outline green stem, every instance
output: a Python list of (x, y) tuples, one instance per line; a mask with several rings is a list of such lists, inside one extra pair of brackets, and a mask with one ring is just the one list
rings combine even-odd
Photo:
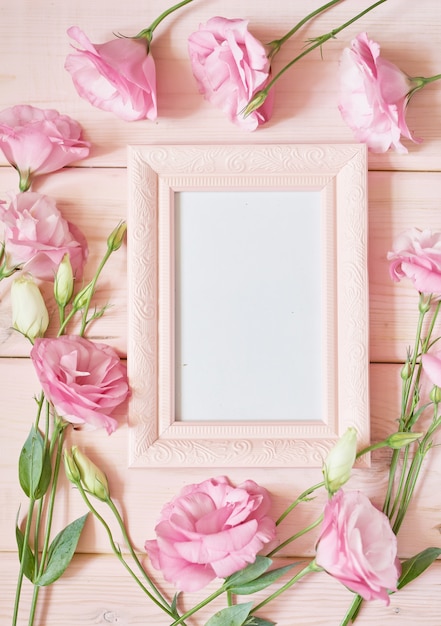
[(276, 82), (290, 67), (312, 51), (318, 47), (320, 47), (330, 39), (334, 37), (340, 32), (378, 6), (387, 1), (388, 0), (378, 0), (378, 1), (348, 21), (324, 35), (320, 36), (313, 40), (315, 42), (305, 49), (302, 53), (297, 56), (281, 69), (267, 84), (264, 89), (261, 90), (256, 93), (242, 112), (245, 117), (261, 106), (268, 95), (269, 92)]
[(292, 542), (316, 527), (322, 522), (323, 518), (323, 513), (315, 521), (308, 526), (287, 539), (265, 556), (270, 558), (279, 551), (288, 545)]
[(310, 20), (334, 5), (342, 1), (343, 0), (331, 0), (331, 1), (319, 8), (315, 10), (309, 14), (299, 22), (289, 31), (282, 37), (269, 43), (268, 45), (271, 49), (271, 50), (268, 56), (269, 59), (273, 59), (280, 49), (282, 45), (298, 31), (302, 27)]
[(255, 613), (271, 601), (276, 598), (283, 593), (297, 582), (307, 574), (311, 572), (323, 571), (316, 563), (314, 559), (302, 570), (295, 576), (291, 579), (284, 585), (252, 609), (251, 614)]
[(122, 565), (128, 572), (136, 583), (152, 601), (172, 618), (176, 618), (173, 612), (163, 597), (161, 603), (145, 586), (136, 575), (123, 557), (120, 549), (114, 541), (111, 530), (107, 523), (92, 504), (87, 495), (80, 482), (77, 482), (76, 485), (84, 501), (89, 509), (99, 522), (101, 523), (105, 530), (112, 550)]
[(341, 626), (348, 626), (348, 624), (353, 623), (361, 607), (362, 601), (363, 603), (363, 598), (357, 594), (354, 598), (351, 605), (344, 618), (340, 625)]
[(136, 34), (136, 38), (145, 38), (150, 43), (152, 40), (154, 31), (161, 22), (169, 15), (173, 12), (189, 3), (193, 0), (182, 0), (182, 1), (163, 12), (159, 17), (154, 20), (148, 28), (143, 30), (137, 35)]
[(295, 507), (306, 499), (312, 493), (316, 490), (324, 486), (325, 483), (323, 481), (310, 487), (303, 492), (281, 515), (276, 522), (276, 525), (279, 525)]
[(35, 503), (35, 498), (29, 498), (28, 513), (23, 541), (23, 546), (21, 554), (19, 554), (20, 558), (20, 567), (17, 582), (13, 616), (12, 622), (12, 626), (16, 626), (17, 622), (18, 612), (24, 573), (24, 563), (26, 551), (26, 547), (28, 544), (32, 521), (33, 511)]
[[(52, 525), (54, 508), (58, 482), (64, 438), (67, 424), (57, 421), (53, 438), (57, 441), (57, 447), (51, 489), (48, 508), (44, 539), (40, 563), (38, 570), (37, 580), (43, 573), (45, 568), (47, 555), (48, 554)], [(34, 587), (29, 616), (28, 626), (33, 626), (37, 602), (40, 589), (39, 585), (34, 584)]]
[(204, 607), (227, 590), (223, 584), (219, 589), (206, 598), (184, 614), (179, 618), (173, 622), (170, 626), (178, 626), (179, 624), (183, 624), (185, 619), (186, 619)]
[(119, 512), (115, 506), (113, 502), (110, 497), (105, 501), (111, 510), (115, 517), (124, 539), (126, 545), (140, 572), (152, 589), (160, 599), (163, 603), (165, 601), (161, 593), (147, 574), (140, 562), (132, 546), (126, 530), (124, 522)]

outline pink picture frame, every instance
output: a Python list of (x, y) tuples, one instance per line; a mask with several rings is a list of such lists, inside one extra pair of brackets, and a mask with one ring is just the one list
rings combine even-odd
[[(357, 428), (359, 448), (369, 445), (370, 431), (369, 395), (367, 237), (367, 158), (365, 146), (357, 144), (279, 144), (275, 145), (170, 145), (130, 146), (128, 150), (129, 199), (128, 218), (128, 370), (132, 393), (129, 405), (130, 466), (135, 467), (320, 467), (326, 454), (348, 427)], [(264, 420), (204, 421), (175, 419), (174, 242), (174, 210), (177, 194), (199, 191), (219, 192), (226, 189), (269, 192), (281, 190), (318, 192), (320, 200), (320, 233), (309, 233), (321, 239), (320, 286), (322, 295), (321, 328), (323, 339), (320, 360), (323, 399), (321, 415), (292, 421), (273, 415)]]

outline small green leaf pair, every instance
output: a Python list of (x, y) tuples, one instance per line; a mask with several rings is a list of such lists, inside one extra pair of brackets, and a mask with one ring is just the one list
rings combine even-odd
[(36, 574), (35, 560), (35, 556), (28, 544), (24, 545), (24, 536), (18, 525), (16, 528), (16, 536), (20, 560), (23, 560), (23, 573), (32, 583), (38, 586), (46, 586), (51, 584), (61, 577), (71, 561), (75, 552), (81, 533), (88, 515), (88, 513), (71, 523), (56, 536), (49, 547), (46, 567), (41, 575)]
[[(237, 595), (249, 595), (255, 593), (264, 589), (272, 584), (298, 564), (298, 562), (269, 571), (267, 571), (272, 563), (270, 558), (261, 556), (257, 556), (255, 562), (243, 569), (233, 574), (225, 580), (224, 589), (231, 593)], [(263, 619), (250, 614), (253, 604), (249, 602), (228, 607), (218, 612), (209, 619), (205, 626), (275, 626), (274, 622)]]

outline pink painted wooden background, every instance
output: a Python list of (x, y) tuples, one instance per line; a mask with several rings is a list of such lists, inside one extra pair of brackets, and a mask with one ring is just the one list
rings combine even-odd
[[(127, 146), (131, 144), (202, 143), (353, 142), (353, 138), (337, 111), (338, 61), (343, 47), (362, 30), (381, 43), (383, 54), (412, 76), (441, 73), (441, 5), (438, 0), (390, 0), (324, 46), (322, 57), (317, 50), (285, 74), (277, 86), (275, 110), (271, 122), (252, 134), (239, 130), (199, 96), (186, 54), (186, 38), (198, 25), (214, 15), (249, 18), (251, 32), (265, 42), (278, 37), (320, 3), (307, 0), (276, 0), (270, 4), (248, 0), (197, 0), (166, 20), (155, 35), (152, 51), (157, 63), (159, 116), (156, 122), (125, 123), (79, 99), (63, 66), (70, 49), (66, 29), (75, 24), (85, 30), (93, 42), (105, 42), (116, 32), (133, 35), (146, 26), (169, 5), (168, 0), (145, 1), (83, 0), (62, 3), (45, 0), (0, 0), (0, 108), (26, 103), (45, 108), (54, 108), (79, 120), (92, 147), (90, 157), (77, 165), (40, 179), (34, 189), (55, 196), (65, 216), (85, 231), (91, 250), (89, 275), (103, 251), (108, 233), (127, 212)], [(424, 143), (408, 145), (408, 154), (369, 155), (370, 356), (372, 440), (377, 440), (392, 430), (399, 406), (399, 364), (412, 340), (416, 318), (416, 298), (411, 286), (391, 284), (385, 257), (395, 235), (412, 226), (441, 229), (441, 83), (433, 83), (415, 96), (408, 110), (408, 125)], [(42, 595), (43, 601), (37, 620), (39, 626), (87, 626), (102, 624), (167, 626), (167, 620), (157, 614), (109, 552), (106, 538), (94, 522), (89, 521), (77, 555), (64, 577)], [(15, 519), (21, 499), (17, 476), (18, 454), (34, 416), (33, 394), (39, 388), (28, 359), (29, 345), (10, 329), (9, 288), (6, 281), (0, 285), (0, 370), (1, 392), (0, 439), (0, 624), (8, 626), (11, 620), (17, 562), (14, 534)], [(126, 409), (119, 410), (121, 427), (110, 437), (100, 432), (75, 434), (75, 440), (105, 469), (128, 521), (131, 535), (140, 552), (146, 539), (151, 537), (160, 508), (185, 484), (207, 478), (207, 469), (129, 469)], [(338, 625), (352, 598), (350, 593), (323, 573), (300, 583), (296, 591), (275, 603), (269, 616), (281, 626)], [(437, 626), (441, 623), (441, 566), (437, 564), (393, 598), (389, 607), (376, 603), (364, 606), (357, 623), (361, 625), (387, 623), (411, 626), (418, 623)], [(434, 449), (399, 537), (399, 556), (406, 557), (429, 545), (441, 546), (441, 451)], [(105, 317), (94, 325), (93, 337), (105, 339), (124, 357), (127, 347), (126, 257), (124, 248), (113, 257), (103, 276), (100, 300), (113, 303)], [(298, 474), (287, 469), (227, 469), (234, 483), (251, 477), (274, 493), (276, 516), (298, 493)], [(277, 57), (276, 68), (282, 66), (300, 51), (304, 39), (317, 36), (344, 22), (369, 5), (368, 0), (347, 0), (309, 25), (301, 36), (289, 41)], [(363, 488), (372, 499), (380, 501), (386, 481), (387, 455), (375, 454), (371, 468), (356, 470), (350, 486)], [(78, 494), (65, 483), (60, 498), (65, 506), (54, 522), (60, 527), (85, 512)], [(285, 528), (288, 535), (315, 518), (324, 502), (317, 500), (303, 507)], [(0, 199), (18, 188), (16, 172), (0, 160)], [(313, 553), (314, 537), (306, 537), (284, 556), (307, 556)], [(320, 469), (307, 471), (311, 485), (321, 479)], [(201, 626), (209, 611), (193, 622)], [(209, 475), (224, 473), (221, 468), (213, 468)]]

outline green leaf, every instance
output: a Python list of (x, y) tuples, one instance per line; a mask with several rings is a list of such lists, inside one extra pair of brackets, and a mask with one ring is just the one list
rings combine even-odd
[(226, 583), (228, 587), (245, 584), (257, 578), (267, 570), (272, 563), (272, 560), (267, 557), (257, 556), (254, 562), (243, 569), (233, 574), (226, 579)]
[(212, 616), (204, 626), (244, 626), (245, 621), (249, 614), (253, 603), (249, 602), (250, 603), (241, 604), (228, 607), (221, 610)]
[(26, 577), (32, 582), (33, 582), (35, 570), (35, 557), (29, 545), (27, 543), (23, 552), (24, 542), (24, 535), (18, 525), (16, 525), (16, 540), (18, 548), (20, 563), (21, 563), (23, 559), (23, 572)]
[(70, 524), (57, 535), (49, 547), (47, 565), (44, 572), (37, 580), (35, 584), (39, 586), (45, 586), (49, 585), (58, 579), (63, 574), (73, 557), (83, 528), (88, 515), (87, 513)]
[(236, 585), (228, 590), (237, 595), (248, 595), (262, 590), (269, 586), (293, 568), (298, 565), (299, 561), (292, 564), (272, 570), (264, 574), (258, 578), (242, 585)]
[(270, 621), (254, 616), (250, 616), (246, 621), (244, 626), (276, 626), (276, 622)]
[(402, 563), (402, 570), (401, 575), (398, 581), (397, 588), (400, 589), (402, 588), (420, 575), (435, 561), (437, 557), (441, 555), (441, 548), (429, 547), (421, 552)]
[(19, 470), (19, 482), (24, 492), (28, 498), (38, 499), (42, 497), (46, 491), (49, 485), (51, 476), (51, 466), (49, 454), (42, 435), (33, 425), (27, 439), (21, 451), (18, 464)]

